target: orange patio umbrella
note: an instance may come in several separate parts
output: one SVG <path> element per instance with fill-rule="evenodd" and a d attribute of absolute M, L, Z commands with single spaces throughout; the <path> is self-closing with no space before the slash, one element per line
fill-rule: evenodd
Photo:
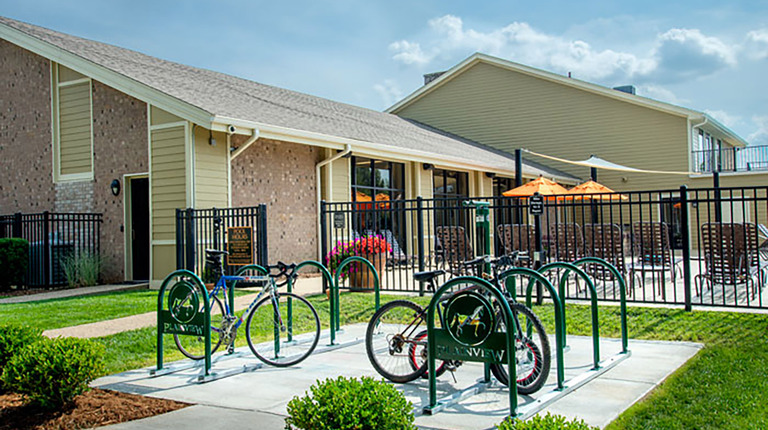
<path fill-rule="evenodd" d="M 620 194 L 618 194 L 613 190 L 603 185 L 592 180 L 587 181 L 574 187 L 568 191 L 568 194 L 573 195 L 574 200 L 575 199 L 613 200 L 626 200 L 627 196 Z"/>
<path fill-rule="evenodd" d="M 356 191 L 355 201 L 357 202 L 356 206 L 358 210 L 367 210 L 373 208 L 371 196 L 368 195 L 359 191 Z M 389 202 L 389 195 L 382 193 L 378 193 L 375 197 L 376 202 Z M 379 203 L 376 207 L 383 208 L 388 208 L 390 204 L 386 203 Z"/>
<path fill-rule="evenodd" d="M 536 179 L 513 189 L 503 192 L 503 196 L 510 197 L 529 197 L 537 192 L 542 195 L 555 195 L 568 194 L 568 190 L 555 182 L 541 176 Z"/>

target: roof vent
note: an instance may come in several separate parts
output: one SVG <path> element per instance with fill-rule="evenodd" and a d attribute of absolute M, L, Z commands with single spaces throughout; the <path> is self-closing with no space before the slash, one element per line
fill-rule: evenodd
<path fill-rule="evenodd" d="M 612 88 L 615 90 L 623 92 L 634 95 L 636 95 L 636 89 L 634 85 L 625 85 L 623 86 L 619 86 Z"/>
<path fill-rule="evenodd" d="M 442 72 L 438 72 L 426 74 L 423 75 L 424 79 L 424 85 L 426 85 L 435 80 L 441 76 L 445 73 L 447 72 L 443 71 Z"/>

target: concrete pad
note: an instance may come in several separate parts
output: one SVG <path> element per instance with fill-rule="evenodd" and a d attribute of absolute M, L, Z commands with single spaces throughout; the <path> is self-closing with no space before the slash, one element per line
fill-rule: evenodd
<path fill-rule="evenodd" d="M 28 295 L 9 297 L 0 299 L 0 304 L 22 303 L 76 297 L 100 294 L 123 291 L 138 290 L 145 290 L 149 288 L 149 283 L 140 283 L 136 284 L 114 284 L 56 290 L 52 291 Z"/>
<path fill-rule="evenodd" d="M 271 429 L 284 429 L 284 417 L 272 414 L 250 410 L 242 410 L 196 405 L 165 414 L 144 419 L 114 425 L 105 427 L 114 430 L 137 430 L 154 429 L 158 430 L 191 429 L 199 428 L 209 430 L 230 430 L 234 428 Z"/>
<path fill-rule="evenodd" d="M 165 398 L 219 408 L 227 408 L 284 416 L 287 403 L 295 396 L 303 395 L 316 380 L 344 375 L 349 377 L 370 376 L 381 379 L 370 364 L 361 339 L 365 324 L 348 325 L 338 338 L 339 342 L 359 340 L 349 346 L 319 351 L 297 366 L 286 368 L 263 367 L 257 370 L 202 384 L 195 383 L 200 370 L 191 369 L 153 378 L 148 377 L 149 369 L 136 370 L 99 379 L 92 384 L 103 388 Z M 639 399 L 701 349 L 699 344 L 670 342 L 630 341 L 631 355 L 585 385 L 557 399 L 543 411 L 584 419 L 591 425 L 604 426 Z M 485 390 L 433 416 L 421 414 L 422 408 L 428 404 L 428 381 L 424 379 L 395 386 L 414 404 L 417 424 L 421 427 L 435 429 L 467 429 L 490 428 L 502 421 L 509 413 L 508 390 L 496 383 Z M 568 336 L 569 349 L 565 356 L 566 383 L 592 367 L 591 338 Z M 438 397 L 447 396 L 476 384 L 483 373 L 481 363 L 464 363 L 454 374 L 456 381 L 449 371 L 437 381 Z M 213 372 L 224 372 L 257 362 L 246 347 L 243 355 L 234 358 L 218 356 Z M 545 388 L 531 396 L 519 396 L 521 409 L 556 389 L 556 373 L 553 354 L 553 366 Z M 600 339 L 601 358 L 605 359 L 621 351 L 621 341 L 614 339 Z M 216 414 L 229 415 L 229 409 L 217 409 Z M 283 429 L 282 422 L 274 427 L 258 426 L 267 429 Z M 252 426 L 252 422 L 242 421 L 241 426 Z M 319 346 L 328 342 L 321 339 Z"/>

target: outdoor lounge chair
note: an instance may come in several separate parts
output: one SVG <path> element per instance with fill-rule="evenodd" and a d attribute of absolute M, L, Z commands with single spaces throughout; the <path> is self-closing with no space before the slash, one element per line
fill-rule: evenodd
<path fill-rule="evenodd" d="M 584 240 L 580 224 L 570 223 L 558 223 L 550 226 L 549 236 L 549 253 L 550 261 L 559 261 L 572 262 L 584 256 Z"/>
<path fill-rule="evenodd" d="M 705 272 L 697 275 L 695 279 L 698 293 L 700 295 L 706 282 L 712 289 L 717 285 L 733 285 L 746 284 L 748 290 L 752 286 L 752 298 L 756 295 L 759 286 L 764 286 L 768 277 L 768 265 L 761 261 L 758 249 L 757 229 L 754 223 L 706 223 L 701 226 L 701 239 L 704 250 Z"/>
<path fill-rule="evenodd" d="M 474 258 L 474 251 L 463 226 L 438 226 L 436 229 L 436 237 L 440 247 L 438 253 L 438 257 L 445 269 L 454 274 L 466 274 L 467 270 L 463 267 L 461 263 Z"/>
<path fill-rule="evenodd" d="M 594 257 L 600 258 L 615 266 L 620 273 L 625 273 L 626 269 L 625 265 L 623 247 L 623 236 L 621 227 L 616 224 L 586 224 L 584 227 L 584 255 Z M 587 271 L 599 279 L 612 279 L 613 275 L 602 266 L 597 266 L 587 265 Z"/>
<path fill-rule="evenodd" d="M 518 264 L 522 267 L 530 267 L 533 263 L 533 252 L 535 249 L 535 231 L 533 226 L 528 224 L 504 224 L 497 227 L 498 234 L 504 249 L 504 253 L 508 254 L 514 251 L 518 251 L 528 255 L 528 259 L 518 260 Z"/>
<path fill-rule="evenodd" d="M 632 295 L 636 277 L 640 285 L 647 272 L 654 274 L 658 273 L 662 276 L 668 271 L 673 284 L 682 273 L 682 258 L 676 258 L 672 249 L 668 223 L 662 222 L 643 222 L 634 222 L 633 229 L 633 237 L 636 258 L 628 267 L 630 282 L 629 294 Z M 659 290 L 664 296 L 663 278 L 659 282 Z"/>

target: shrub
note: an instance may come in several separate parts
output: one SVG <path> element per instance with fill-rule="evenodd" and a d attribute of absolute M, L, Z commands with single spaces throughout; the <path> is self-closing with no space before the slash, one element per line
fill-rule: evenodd
<path fill-rule="evenodd" d="M 545 416 L 535 416 L 525 421 L 508 419 L 499 424 L 496 428 L 498 430 L 597 430 L 598 427 L 590 426 L 583 421 L 578 419 L 568 420 L 564 417 L 559 415 L 553 415 L 548 412 Z"/>
<path fill-rule="evenodd" d="M 44 338 L 34 344 L 28 345 L 17 352 L 6 365 L 2 377 L 3 382 L 8 389 L 27 396 L 32 402 L 44 408 L 58 408 L 71 401 L 77 396 L 88 389 L 88 383 L 102 372 L 103 366 L 104 347 L 100 344 L 85 339 L 69 338 L 60 338 L 52 339 Z"/>
<path fill-rule="evenodd" d="M 370 377 L 348 378 L 342 376 L 336 379 L 327 379 L 312 386 L 309 393 L 302 397 L 294 397 L 287 405 L 288 416 L 286 422 L 286 429 L 294 428 L 309 430 L 328 430 L 332 429 L 349 430 L 369 430 L 384 429 L 388 430 L 415 429 L 413 411 L 413 405 L 393 386 L 383 381 L 377 381 Z"/>
<path fill-rule="evenodd" d="M 23 285 L 29 262 L 29 241 L 18 238 L 4 238 L 0 240 L 0 291 L 6 290 L 12 285 L 20 286 Z"/>
<path fill-rule="evenodd" d="M 0 375 L 2 375 L 3 369 L 11 358 L 22 348 L 35 342 L 42 339 L 41 330 L 26 326 L 11 324 L 0 325 Z M 3 391 L 3 385 L 0 379 L 0 392 Z"/>
<path fill-rule="evenodd" d="M 69 287 L 83 287 L 96 285 L 99 279 L 102 265 L 102 259 L 98 254 L 88 251 L 84 251 L 71 254 L 65 257 L 62 262 L 62 269 L 67 280 Z"/>

